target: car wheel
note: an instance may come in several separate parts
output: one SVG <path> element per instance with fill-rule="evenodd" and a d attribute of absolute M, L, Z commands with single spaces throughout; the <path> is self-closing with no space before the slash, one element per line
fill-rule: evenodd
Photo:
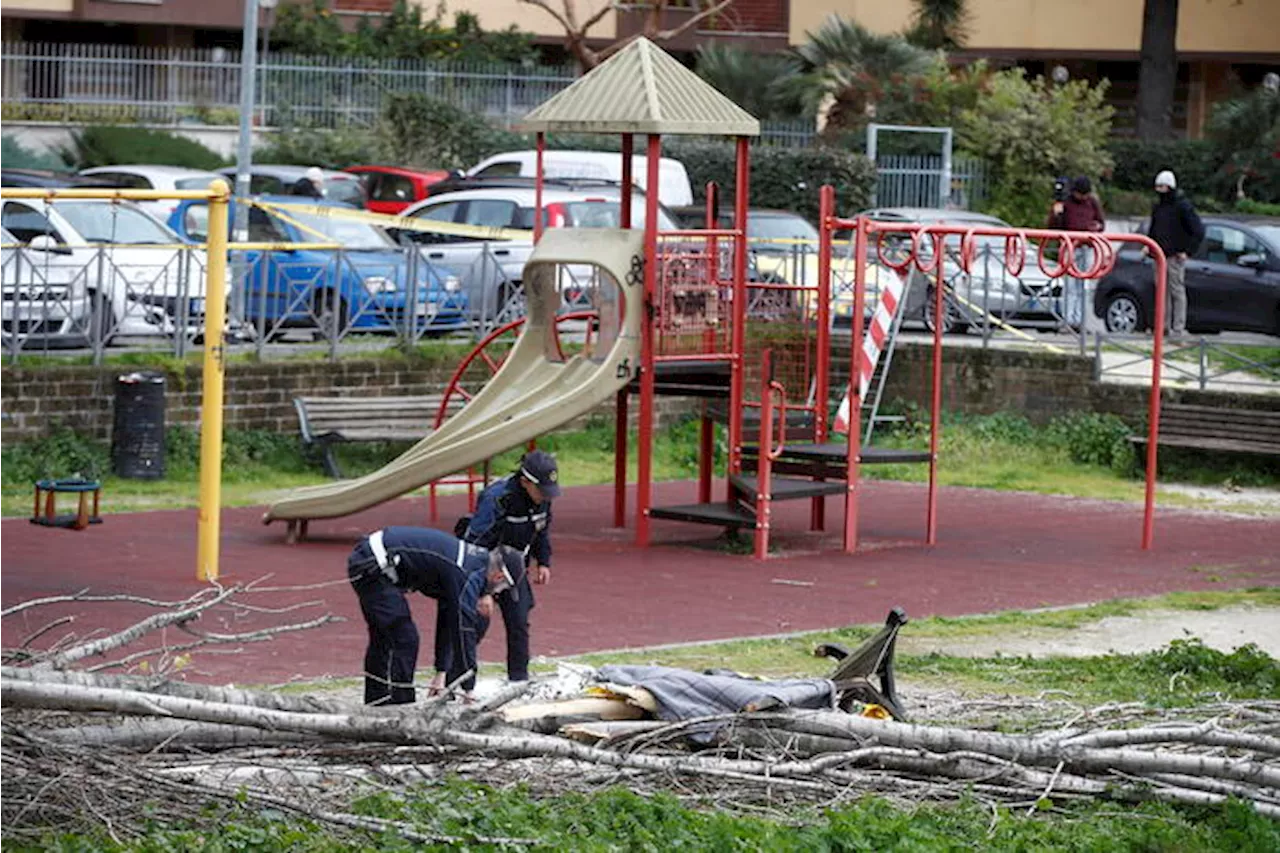
<path fill-rule="evenodd" d="M 945 297 L 943 302 L 942 321 L 942 334 L 962 333 L 967 330 L 968 324 L 962 321 L 957 307 L 951 297 Z M 934 332 L 934 289 L 929 287 L 922 309 L 922 318 L 926 329 L 930 332 Z"/>
<path fill-rule="evenodd" d="M 1109 332 L 1124 334 L 1141 331 L 1145 326 L 1144 313 L 1140 304 L 1133 294 L 1126 292 L 1116 292 L 1109 297 L 1104 312 L 1104 320 L 1106 328 Z"/>
<path fill-rule="evenodd" d="M 350 321 L 346 302 L 341 297 L 329 292 L 324 292 L 317 295 L 313 304 L 313 314 L 316 319 L 317 333 L 318 337 L 322 339 L 332 334 L 339 336 L 345 332 Z"/>

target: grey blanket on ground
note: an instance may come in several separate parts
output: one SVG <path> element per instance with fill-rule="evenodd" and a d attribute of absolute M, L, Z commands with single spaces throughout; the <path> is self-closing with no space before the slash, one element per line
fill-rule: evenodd
<path fill-rule="evenodd" d="M 832 681 L 820 678 L 776 680 L 760 680 L 725 671 L 702 673 L 681 669 L 658 666 L 606 665 L 597 671 L 597 680 L 621 685 L 642 687 L 653 695 L 659 706 L 658 715 L 662 720 L 675 721 L 752 710 L 761 710 L 782 708 L 834 709 L 836 705 L 836 688 Z"/>

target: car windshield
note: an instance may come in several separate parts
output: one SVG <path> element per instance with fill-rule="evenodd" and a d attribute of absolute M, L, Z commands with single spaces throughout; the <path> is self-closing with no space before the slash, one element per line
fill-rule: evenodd
<path fill-rule="evenodd" d="M 1254 230 L 1264 241 L 1268 243 L 1273 252 L 1280 255 L 1280 225 L 1255 225 Z"/>
<path fill-rule="evenodd" d="M 326 199 L 338 202 L 363 206 L 364 196 L 360 180 L 353 177 L 343 177 L 339 178 L 326 178 L 324 182 L 324 191 Z"/>
<path fill-rule="evenodd" d="M 761 240 L 819 240 L 818 230 L 801 217 L 770 214 L 748 214 L 748 235 L 750 239 Z"/>
<path fill-rule="evenodd" d="M 58 211 L 87 242 L 99 243 L 150 244 L 179 243 L 177 236 L 166 227 L 139 210 L 125 206 L 102 201 L 64 201 L 57 206 Z"/>
<path fill-rule="evenodd" d="M 380 249 L 391 248 L 394 244 L 382 229 L 363 222 L 333 218 L 289 210 L 288 216 L 310 229 L 324 234 L 328 239 L 354 249 Z M 316 235 L 303 232 L 301 236 L 302 241 L 311 242 L 318 239 Z M 341 208 L 333 208 L 334 213 L 341 213 Z"/>
<path fill-rule="evenodd" d="M 177 190 L 196 190 L 208 188 L 214 179 L 219 179 L 220 176 L 214 175 L 204 177 L 186 178 L 175 180 L 175 186 Z"/>

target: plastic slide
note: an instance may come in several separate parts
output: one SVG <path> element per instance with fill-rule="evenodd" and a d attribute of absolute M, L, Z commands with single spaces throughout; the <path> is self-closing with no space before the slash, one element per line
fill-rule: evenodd
<path fill-rule="evenodd" d="M 545 233 L 526 264 L 523 277 L 528 316 L 525 328 L 500 369 L 460 412 L 396 460 L 365 477 L 299 489 L 269 507 L 263 519 L 296 521 L 341 517 L 378 505 L 537 438 L 612 399 L 631 379 L 640 357 L 640 309 L 643 283 L 631 273 L 643 267 L 643 230 L 594 229 L 552 229 Z M 600 321 L 599 335 L 589 351 L 564 357 L 556 340 L 556 311 L 560 303 L 559 285 L 570 273 L 577 284 L 590 277 Z"/>

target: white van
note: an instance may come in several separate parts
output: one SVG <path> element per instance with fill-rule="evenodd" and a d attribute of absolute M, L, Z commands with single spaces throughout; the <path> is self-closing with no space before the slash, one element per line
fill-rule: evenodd
<path fill-rule="evenodd" d="M 544 178 L 592 178 L 620 182 L 622 178 L 622 159 L 620 154 L 612 152 L 565 150 L 549 150 L 544 152 Z M 502 153 L 487 158 L 467 172 L 467 176 L 490 177 L 535 177 L 536 151 L 529 150 Z M 659 200 L 668 207 L 682 207 L 693 204 L 693 194 L 686 169 L 680 161 L 665 157 L 660 159 L 659 188 Z M 633 156 L 633 181 L 642 188 L 646 185 L 647 163 L 644 155 Z"/>

